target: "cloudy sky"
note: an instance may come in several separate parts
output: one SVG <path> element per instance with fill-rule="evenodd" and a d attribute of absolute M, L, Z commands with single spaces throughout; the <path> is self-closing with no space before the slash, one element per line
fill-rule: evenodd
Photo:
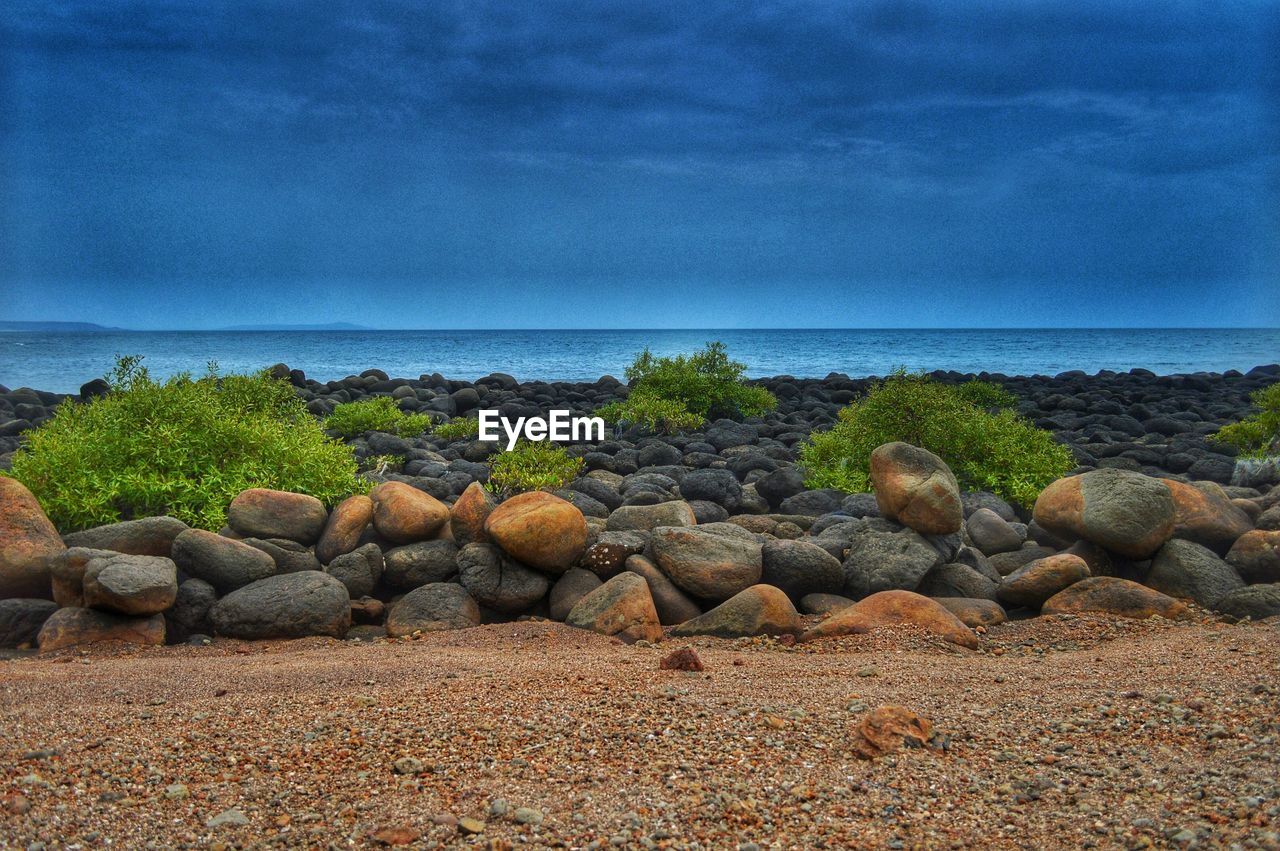
<path fill-rule="evenodd" d="M 844 3 L 473 2 L 257 3 L 7 0 L 0 11 L 0 319 L 76 319 L 143 328 L 209 327 L 236 323 L 352 321 L 382 327 L 603 327 L 1280 325 L 1280 6 L 1270 2 L 898 2 Z"/>

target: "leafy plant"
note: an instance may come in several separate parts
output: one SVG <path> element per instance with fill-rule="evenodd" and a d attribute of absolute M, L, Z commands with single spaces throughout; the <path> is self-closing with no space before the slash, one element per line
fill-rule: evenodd
<path fill-rule="evenodd" d="M 672 434 L 680 431 L 697 429 L 703 424 L 703 417 L 692 413 L 680 401 L 664 398 L 643 390 L 635 390 L 624 400 L 608 404 L 596 410 L 596 414 L 612 425 L 620 423 L 638 425 L 651 431 Z"/>
<path fill-rule="evenodd" d="M 711 342 L 704 349 L 687 356 L 655 357 L 646 348 L 625 372 L 633 392 L 637 391 L 681 403 L 689 412 L 705 418 L 734 414 L 746 417 L 759 416 L 775 408 L 777 401 L 765 388 L 744 384 L 745 365 L 729 359 L 723 342 Z"/>
<path fill-rule="evenodd" d="M 390 472 L 400 472 L 406 462 L 406 457 L 399 455 L 384 454 L 369 456 L 360 461 L 360 471 L 381 475 Z"/>
<path fill-rule="evenodd" d="M 226 505 L 245 488 L 262 487 L 307 493 L 331 504 L 361 489 L 352 449 L 327 437 L 287 381 L 276 380 L 265 374 L 219 376 L 215 364 L 198 380 L 185 373 L 162 383 L 152 379 L 138 356 L 119 357 L 109 379 L 113 389 L 108 395 L 85 403 L 65 401 L 45 425 L 26 434 L 26 443 L 14 456 L 11 475 L 31 489 L 57 527 L 65 532 L 137 517 L 168 514 L 197 527 L 216 530 L 224 524 Z"/>
<path fill-rule="evenodd" d="M 405 437 L 416 437 L 428 429 L 432 423 L 431 418 L 424 414 L 406 413 L 399 408 L 395 399 L 388 396 L 378 396 L 349 403 L 338 404 L 324 422 L 324 427 L 345 437 L 352 437 L 371 431 L 385 432 Z"/>
<path fill-rule="evenodd" d="M 450 441 L 478 437 L 479 429 L 479 423 L 477 418 L 459 417 L 434 427 L 432 434 Z"/>
<path fill-rule="evenodd" d="M 503 496 L 534 490 L 553 490 L 565 487 L 579 475 L 583 466 L 583 459 L 570 457 L 563 447 L 547 442 L 520 441 L 511 451 L 501 452 L 490 461 L 489 490 Z"/>
<path fill-rule="evenodd" d="M 1014 409 L 1018 403 L 1018 397 L 999 385 L 994 383 L 980 380 L 970 380 L 954 386 L 954 390 L 964 399 L 982 409 Z"/>
<path fill-rule="evenodd" d="M 1029 507 L 1046 485 L 1066 474 L 1074 465 L 1072 454 L 1048 432 L 1035 428 L 1029 421 L 1006 409 L 993 414 L 977 406 L 957 388 L 933 382 L 923 375 L 898 371 L 871 389 L 867 396 L 841 410 L 836 425 L 827 432 L 814 434 L 801 448 L 800 463 L 806 473 L 805 485 L 811 488 L 835 488 L 849 492 L 870 491 L 869 461 L 872 450 L 887 442 L 902 441 L 931 450 L 948 464 L 963 487 L 990 491 L 1006 499 Z"/>
<path fill-rule="evenodd" d="M 1225 426 L 1211 436 L 1211 440 L 1236 446 L 1245 457 L 1262 458 L 1280 453 L 1280 382 L 1251 393 L 1250 403 L 1258 409 L 1256 413 L 1238 422 Z"/>

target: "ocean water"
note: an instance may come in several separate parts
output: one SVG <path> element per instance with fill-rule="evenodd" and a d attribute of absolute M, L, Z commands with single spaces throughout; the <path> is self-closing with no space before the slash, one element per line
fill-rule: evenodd
<path fill-rule="evenodd" d="M 449 378 L 471 380 L 493 372 L 506 372 L 522 380 L 593 380 L 607 373 L 621 378 L 626 365 L 645 347 L 660 355 L 692 351 L 715 339 L 725 342 L 732 357 L 747 364 L 749 376 L 822 377 L 834 371 L 854 376 L 883 375 L 900 365 L 913 369 L 1053 375 L 1063 371 L 1144 368 L 1163 374 L 1202 371 L 1247 370 L 1258 365 L 1280 362 L 1280 329 L 996 329 L 712 330 L 599 330 L 99 332 L 53 333 L 0 331 L 0 385 L 73 393 L 85 382 L 108 372 L 116 354 L 140 354 L 153 375 L 164 377 L 183 371 L 203 372 L 206 363 L 215 359 L 223 372 L 249 371 L 282 362 L 320 381 L 337 379 L 375 367 L 399 378 L 439 372 Z"/>

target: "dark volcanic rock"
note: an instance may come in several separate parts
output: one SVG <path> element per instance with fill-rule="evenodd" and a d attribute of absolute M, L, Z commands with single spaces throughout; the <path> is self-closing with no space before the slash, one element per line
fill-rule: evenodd
<path fill-rule="evenodd" d="M 22 646 L 34 646 L 40 629 L 46 620 L 59 608 L 57 603 L 49 600 L 21 598 L 0 600 L 0 648 L 14 648 Z"/>
<path fill-rule="evenodd" d="M 209 615 L 218 634 L 241 639 L 275 639 L 326 636 L 341 637 L 351 625 L 350 595 L 338 579 L 318 571 L 306 571 L 261 579 L 232 592 L 216 602 Z"/>
<path fill-rule="evenodd" d="M 172 517 L 160 516 L 120 522 L 68 534 L 63 538 L 67 546 L 116 551 L 122 553 L 153 556 L 170 556 L 174 539 L 189 527 L 182 521 Z"/>

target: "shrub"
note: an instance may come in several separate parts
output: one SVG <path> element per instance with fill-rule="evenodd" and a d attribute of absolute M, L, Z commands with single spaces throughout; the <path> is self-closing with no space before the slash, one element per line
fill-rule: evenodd
<path fill-rule="evenodd" d="M 958 393 L 961 398 L 982 409 L 1014 409 L 1018 403 L 1018 398 L 1003 387 L 995 383 L 978 380 L 970 380 L 954 386 L 954 390 Z"/>
<path fill-rule="evenodd" d="M 564 448 L 548 442 L 521 441 L 510 451 L 498 453 L 490 462 L 489 489 L 494 493 L 505 496 L 532 490 L 553 490 L 565 487 L 579 475 L 583 466 L 583 459 L 570 457 Z"/>
<path fill-rule="evenodd" d="M 638 425 L 650 431 L 670 434 L 685 430 L 695 430 L 703 424 L 703 417 L 690 412 L 682 402 L 660 397 L 650 392 L 635 390 L 625 400 L 608 404 L 594 412 L 610 424 L 629 424 Z"/>
<path fill-rule="evenodd" d="M 479 419 L 463 417 L 459 417 L 437 426 L 433 429 L 432 434 L 450 441 L 455 440 L 473 438 L 479 435 Z"/>
<path fill-rule="evenodd" d="M 1211 436 L 1211 440 L 1236 446 L 1245 457 L 1263 458 L 1280 452 L 1280 382 L 1251 393 L 1250 401 L 1258 412 L 1236 423 L 1225 426 Z"/>
<path fill-rule="evenodd" d="M 934 382 L 923 376 L 899 371 L 874 387 L 867 396 L 840 411 L 837 424 L 828 432 L 814 434 L 802 448 L 800 462 L 806 473 L 806 486 L 813 488 L 835 488 L 849 492 L 870 491 L 869 460 L 872 450 L 887 442 L 902 441 L 928 449 L 945 460 L 965 489 L 990 491 L 1007 500 L 1029 507 L 1043 488 L 1075 466 L 1071 452 L 1047 433 L 1007 409 L 994 414 L 981 409 L 956 388 Z"/>
<path fill-rule="evenodd" d="M 382 476 L 388 472 L 401 472 L 407 459 L 400 455 L 384 454 L 365 457 L 359 463 L 359 468 L 362 473 L 370 473 Z"/>
<path fill-rule="evenodd" d="M 214 530 L 224 525 L 226 505 L 245 488 L 260 487 L 308 493 L 330 504 L 361 489 L 356 477 L 357 466 L 350 447 L 327 438 L 287 381 L 273 379 L 266 374 L 218 376 L 215 364 L 200 380 L 184 374 L 162 383 L 152 380 L 137 356 L 119 358 L 111 376 L 112 393 L 87 403 L 63 402 L 49 423 L 26 434 L 26 445 L 15 454 L 11 474 L 31 489 L 57 527 L 65 532 L 137 517 L 168 514 L 197 527 Z"/>
<path fill-rule="evenodd" d="M 428 429 L 433 423 L 428 415 L 406 413 L 399 408 L 396 400 L 388 396 L 378 396 L 349 403 L 338 404 L 324 422 L 324 427 L 345 437 L 352 437 L 371 431 L 385 432 L 405 437 L 416 437 Z"/>
<path fill-rule="evenodd" d="M 776 399 L 765 388 L 743 384 L 744 364 L 729 360 L 723 343 L 713 341 L 704 349 L 688 356 L 654 357 L 646 348 L 625 372 L 634 393 L 639 392 L 661 399 L 681 403 L 688 412 L 704 419 L 725 416 L 759 417 L 776 407 Z"/>

